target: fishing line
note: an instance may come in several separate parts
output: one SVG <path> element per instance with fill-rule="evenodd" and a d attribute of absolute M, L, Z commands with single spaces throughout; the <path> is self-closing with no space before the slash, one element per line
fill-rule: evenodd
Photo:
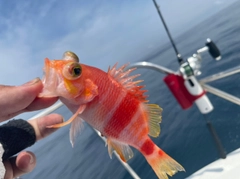
<path fill-rule="evenodd" d="M 179 64 L 182 64 L 183 63 L 183 59 L 181 55 L 178 51 L 174 41 L 173 40 L 169 30 L 162 15 L 160 10 L 160 6 L 157 4 L 155 0 L 153 0 L 153 2 L 156 8 L 162 22 L 169 38 L 171 43 L 173 47 L 175 52 L 178 59 Z"/>

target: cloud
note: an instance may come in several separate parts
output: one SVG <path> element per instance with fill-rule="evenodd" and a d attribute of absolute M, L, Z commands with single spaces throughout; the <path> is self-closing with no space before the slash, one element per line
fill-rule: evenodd
<path fill-rule="evenodd" d="M 19 85 L 38 76 L 42 76 L 42 69 L 44 58 L 57 59 L 61 58 L 64 51 L 71 50 L 75 52 L 79 55 L 81 62 L 104 69 L 117 62 L 124 63 L 131 61 L 141 60 L 154 51 L 158 50 L 164 44 L 169 41 L 152 1 L 137 0 L 131 1 L 121 1 L 117 0 L 111 1 L 104 0 L 100 1 L 96 0 L 87 1 L 67 0 L 31 1 L 20 1 L 16 0 L 10 1 L 4 0 L 0 7 L 0 66 L 0 84 Z M 185 0 L 179 1 L 167 0 L 157 0 L 167 23 L 174 38 L 178 35 L 197 24 L 205 18 L 225 7 L 235 0 L 225 2 L 220 8 L 216 8 L 217 1 L 200 0 L 192 1 Z"/>

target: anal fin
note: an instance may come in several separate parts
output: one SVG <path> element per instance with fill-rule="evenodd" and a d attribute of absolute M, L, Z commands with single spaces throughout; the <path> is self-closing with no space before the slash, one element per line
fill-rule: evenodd
<path fill-rule="evenodd" d="M 163 109 L 158 106 L 159 105 L 153 104 L 147 104 L 149 119 L 149 135 L 153 137 L 158 137 L 160 133 L 160 124 L 162 120 L 162 115 L 161 117 L 162 110 Z"/>
<path fill-rule="evenodd" d="M 129 145 L 122 143 L 112 139 L 107 139 L 108 149 L 109 154 L 110 158 L 112 158 L 112 154 L 114 150 L 116 151 L 122 160 L 122 161 L 126 162 L 133 157 L 133 153 L 131 147 L 130 149 Z"/>

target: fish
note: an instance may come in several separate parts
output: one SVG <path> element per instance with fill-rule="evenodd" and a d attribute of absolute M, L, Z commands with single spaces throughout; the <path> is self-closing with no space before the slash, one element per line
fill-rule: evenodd
<path fill-rule="evenodd" d="M 50 60 L 46 57 L 43 70 L 45 74 L 42 79 L 43 85 L 43 89 L 38 97 L 58 97 L 68 108 L 74 114 L 70 119 L 62 123 L 48 126 L 50 128 L 59 128 L 71 123 L 70 132 L 70 140 L 73 146 L 76 137 L 82 127 L 84 121 L 97 130 L 106 138 L 106 143 L 108 147 L 108 152 L 111 159 L 114 149 L 125 163 L 134 156 L 131 147 L 133 147 L 140 151 L 155 172 L 159 179 L 168 179 L 168 175 L 172 176 L 179 171 L 185 171 L 182 166 L 168 155 L 154 143 L 150 137 L 158 137 L 160 133 L 160 124 L 162 120 L 162 108 L 155 104 L 149 104 L 145 92 L 145 86 L 140 84 L 143 80 L 134 80 L 141 75 L 130 75 L 136 68 L 126 69 L 128 64 L 122 66 L 117 69 L 117 63 L 106 72 L 98 68 L 79 63 L 79 59 L 75 53 L 68 51 L 64 53 L 63 59 L 57 60 Z"/>

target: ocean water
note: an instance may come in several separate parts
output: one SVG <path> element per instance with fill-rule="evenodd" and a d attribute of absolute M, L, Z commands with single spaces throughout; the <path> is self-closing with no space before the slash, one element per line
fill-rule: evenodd
<path fill-rule="evenodd" d="M 163 118 L 160 137 L 153 139 L 156 144 L 177 161 L 184 166 L 187 172 L 181 172 L 174 175 L 173 179 L 183 179 L 202 167 L 219 158 L 219 155 L 212 137 L 206 125 L 206 120 L 211 121 L 219 137 L 226 152 L 228 153 L 240 147 L 240 107 L 225 100 L 208 93 L 208 96 L 214 106 L 214 111 L 203 116 L 195 106 L 187 110 L 182 110 L 163 82 L 164 75 L 154 71 L 141 69 L 137 71 L 142 74 L 141 78 L 145 80 L 148 91 L 150 103 L 155 103 L 160 105 L 163 109 Z M 28 149 L 35 153 L 37 157 L 37 165 L 34 171 L 21 177 L 25 179 L 128 179 L 132 178 L 116 158 L 110 159 L 104 143 L 90 127 L 85 123 L 85 127 L 77 139 L 74 148 L 71 147 L 69 140 L 69 126 L 62 128 L 44 140 L 37 142 L 34 146 Z M 206 39 L 210 37 L 218 46 L 222 55 L 222 60 L 217 62 L 207 53 L 202 56 L 203 60 L 202 65 L 202 75 L 198 78 L 202 78 L 221 71 L 240 65 L 240 6 L 240 2 L 237 2 L 206 21 L 200 24 L 176 39 L 177 46 L 180 52 L 185 59 L 193 54 L 198 49 L 204 46 Z M 165 66 L 173 70 L 178 70 L 178 65 L 176 57 L 172 48 L 169 44 L 165 44 L 160 50 L 154 53 L 146 61 Z M 153 171 L 144 158 L 139 152 L 134 149 L 134 157 L 128 163 L 137 173 L 143 179 L 155 179 L 157 178 Z M 240 91 L 239 74 L 209 83 L 211 85 L 236 96 L 240 97 Z M 53 112 L 61 114 L 67 119 L 72 115 L 64 106 Z"/>

